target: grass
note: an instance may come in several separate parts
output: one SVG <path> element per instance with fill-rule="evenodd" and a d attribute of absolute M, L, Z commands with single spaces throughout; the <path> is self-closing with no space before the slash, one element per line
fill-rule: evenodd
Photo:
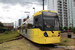
<path fill-rule="evenodd" d="M 10 32 L 12 33 L 5 34 L 1 34 L 0 37 L 0 43 L 11 40 L 18 38 L 15 36 L 19 36 L 19 33 L 15 32 Z"/>
<path fill-rule="evenodd" d="M 61 37 L 61 43 L 60 41 L 59 45 L 66 46 L 75 46 L 74 43 L 74 39 L 70 38 L 67 38 Z"/>
<path fill-rule="evenodd" d="M 62 42 L 68 42 L 66 39 Z"/>
<path fill-rule="evenodd" d="M 14 40 L 16 41 L 5 42 L 1 44 L 0 45 L 0 50 L 34 50 L 29 46 L 28 45 L 28 44 L 21 40 Z"/>
<path fill-rule="evenodd" d="M 69 46 L 68 45 L 61 43 L 59 43 L 59 45 L 65 46 Z"/>
<path fill-rule="evenodd" d="M 7 34 L 0 34 L 0 44 L 1 42 L 0 46 L 0 50 L 34 50 L 26 43 L 25 42 L 25 41 L 20 40 L 10 41 L 8 40 L 12 40 L 17 38 L 19 37 L 15 37 L 19 35 L 19 33 L 15 32 L 10 32 Z M 10 42 L 5 42 L 8 41 Z M 2 44 L 2 42 L 3 42 L 3 43 Z"/>

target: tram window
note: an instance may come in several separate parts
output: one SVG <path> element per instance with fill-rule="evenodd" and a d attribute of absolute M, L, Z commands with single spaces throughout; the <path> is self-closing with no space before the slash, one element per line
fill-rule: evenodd
<path fill-rule="evenodd" d="M 25 29 L 25 33 L 27 34 L 27 29 Z"/>
<path fill-rule="evenodd" d="M 36 23 L 38 20 L 38 18 L 35 18 Z"/>
<path fill-rule="evenodd" d="M 32 24 L 28 24 L 27 27 L 29 29 L 31 29 L 33 25 Z"/>
<path fill-rule="evenodd" d="M 23 34 L 23 30 L 22 28 L 22 32 Z"/>
<path fill-rule="evenodd" d="M 34 18 L 34 28 L 38 28 L 42 30 L 42 26 L 43 28 L 42 23 L 42 17 L 41 16 L 43 15 L 39 15 L 35 17 Z"/>

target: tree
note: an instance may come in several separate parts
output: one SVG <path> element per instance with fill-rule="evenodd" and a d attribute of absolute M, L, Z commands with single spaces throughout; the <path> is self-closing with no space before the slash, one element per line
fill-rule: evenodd
<path fill-rule="evenodd" d="M 0 33 L 4 33 L 3 32 L 2 28 L 5 26 L 1 23 L 0 24 Z"/>
<path fill-rule="evenodd" d="M 1 23 L 0 24 L 0 28 L 3 29 L 1 28 L 5 26 Z"/>
<path fill-rule="evenodd" d="M 73 29 L 73 33 L 75 34 L 75 26 Z"/>

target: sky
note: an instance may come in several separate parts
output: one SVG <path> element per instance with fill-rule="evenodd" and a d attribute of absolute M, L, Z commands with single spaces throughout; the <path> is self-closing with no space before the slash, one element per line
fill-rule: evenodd
<path fill-rule="evenodd" d="M 34 14 L 34 10 L 33 7 L 35 7 L 35 12 L 42 10 L 43 8 L 41 4 L 42 4 L 42 0 L 0 0 L 0 22 L 4 23 L 8 23 L 15 22 L 16 21 L 17 23 L 18 19 L 21 19 L 26 18 L 27 15 L 31 16 L 30 17 Z M 45 10 L 47 10 L 47 0 L 45 0 Z M 24 12 L 31 12 L 27 14 L 27 13 Z M 35 4 L 32 4 L 33 3 Z"/>

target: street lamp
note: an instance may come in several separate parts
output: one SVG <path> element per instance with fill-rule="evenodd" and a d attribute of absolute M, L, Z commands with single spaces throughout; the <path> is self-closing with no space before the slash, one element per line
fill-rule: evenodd
<path fill-rule="evenodd" d="M 34 11 L 34 15 L 35 13 L 35 8 L 33 6 Z"/>
<path fill-rule="evenodd" d="M 72 0 L 71 2 L 71 9 L 72 21 L 72 30 L 73 28 L 73 11 L 72 8 L 73 10 L 72 5 Z"/>

